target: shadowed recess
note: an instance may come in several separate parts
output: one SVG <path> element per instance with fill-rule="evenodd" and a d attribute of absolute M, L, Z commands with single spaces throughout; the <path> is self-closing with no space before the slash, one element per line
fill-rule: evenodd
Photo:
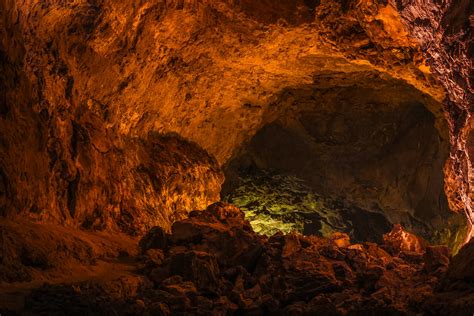
<path fill-rule="evenodd" d="M 273 106 L 279 109 L 274 121 L 264 125 L 235 154 L 225 167 L 226 178 L 223 193 L 226 199 L 245 210 L 248 218 L 258 232 L 270 235 L 278 230 L 285 232 L 295 230 L 305 234 L 328 235 L 335 231 L 345 231 L 358 241 L 381 241 L 381 235 L 397 223 L 432 242 L 446 244 L 457 250 L 462 242 L 466 232 L 464 216 L 450 212 L 444 191 L 443 170 L 449 151 L 446 123 L 433 115 L 441 105 L 402 81 L 379 76 L 375 73 L 357 73 L 335 81 L 336 74 L 315 77 L 315 85 L 288 89 L 280 94 Z"/>

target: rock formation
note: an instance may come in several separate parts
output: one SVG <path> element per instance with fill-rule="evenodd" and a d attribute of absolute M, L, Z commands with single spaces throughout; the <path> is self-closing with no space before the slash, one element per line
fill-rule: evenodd
<path fill-rule="evenodd" d="M 472 1 L 398 0 L 153 0 L 147 1 L 121 0 L 25 1 L 0 0 L 0 283 L 0 314 L 21 311 L 39 314 L 90 313 L 168 314 L 177 312 L 202 314 L 263 313 L 299 314 L 394 313 L 471 314 L 472 240 L 451 260 L 449 249 L 432 243 L 448 245 L 454 253 L 472 237 L 474 217 L 474 136 L 472 71 L 474 6 Z M 257 235 L 238 208 L 222 204 L 207 206 L 222 199 L 242 202 L 242 210 L 275 222 L 286 232 L 294 228 L 307 235 L 278 232 L 264 222 L 259 222 L 270 236 Z M 38 288 L 38 280 L 52 283 Z M 299 183 L 282 188 L 281 183 Z"/>
<path fill-rule="evenodd" d="M 451 153 L 445 169 L 446 176 L 445 180 L 447 193 L 452 209 L 465 211 L 471 223 L 471 236 L 474 219 L 472 177 L 474 140 L 472 110 L 474 102 L 474 90 L 472 81 L 473 57 L 473 36 L 472 32 L 474 7 L 471 1 L 448 1 L 442 4 L 429 0 L 412 3 L 405 1 L 396 1 L 398 9 L 410 33 L 416 39 L 428 62 L 440 83 L 444 86 L 447 92 L 447 97 L 444 102 L 445 114 L 450 130 Z M 431 9 L 426 10 L 422 7 Z"/>
<path fill-rule="evenodd" d="M 343 122 L 337 113 L 351 107 L 367 114 L 350 100 L 368 107 L 382 103 L 382 113 L 416 100 L 430 112 L 440 143 L 430 187 L 437 192 L 423 198 L 424 185 L 413 175 L 406 180 L 415 183 L 415 198 L 406 196 L 405 188 L 388 189 L 400 200 L 379 206 L 386 211 L 398 209 L 421 220 L 446 217 L 447 206 L 435 206 L 429 215 L 416 215 L 422 205 L 431 210 L 434 202 L 443 198 L 440 164 L 446 159 L 449 138 L 451 154 L 446 170 L 446 192 L 452 211 L 469 212 L 467 129 L 457 128 L 449 113 L 456 107 L 467 107 L 470 88 L 467 74 L 470 58 L 463 57 L 450 76 L 464 78 L 463 93 L 448 87 L 448 75 L 433 77 L 428 66 L 427 42 L 420 43 L 415 36 L 421 36 L 418 15 L 423 6 L 402 3 L 339 1 L 283 1 L 276 5 L 262 1 L 149 1 L 144 3 L 104 1 L 44 2 L 40 5 L 30 1 L 21 2 L 4 0 L 2 4 L 2 49 L 1 130 L 9 132 L 2 134 L 1 189 L 1 213 L 21 213 L 34 217 L 78 224 L 108 216 L 138 218 L 126 200 L 122 206 L 114 198 L 131 194 L 116 185 L 104 189 L 103 183 L 116 183 L 122 167 L 126 178 L 137 169 L 141 155 L 138 143 L 147 142 L 149 132 L 163 134 L 174 133 L 201 146 L 216 158 L 220 165 L 229 161 L 242 145 L 265 126 L 276 121 L 289 120 L 295 104 L 303 104 L 295 115 L 318 112 L 320 108 L 334 107 L 330 93 L 347 95 L 349 102 L 335 111 L 329 140 L 340 142 L 346 135 L 337 126 Z M 183 203 L 147 201 L 142 208 L 163 209 L 147 219 L 141 213 L 139 221 L 168 225 L 166 218 L 177 209 L 195 208 L 216 200 L 221 180 L 216 174 L 215 182 L 206 184 L 210 194 L 196 202 L 191 192 L 180 194 Z M 449 4 L 444 7 L 432 4 L 435 9 L 427 19 L 445 16 L 443 24 L 428 23 L 425 32 L 448 25 L 453 27 L 442 41 L 453 41 L 454 36 L 469 45 L 466 23 L 449 24 L 458 17 Z M 377 182 L 362 175 L 359 183 L 349 180 L 354 189 L 365 184 L 383 190 Z M 441 63 L 453 54 L 469 54 L 461 47 L 445 50 Z M 445 97 L 444 83 L 450 101 L 444 114 L 441 103 Z M 129 179 L 133 183 L 144 181 L 153 192 L 152 180 Z M 433 39 L 429 54 L 441 51 Z M 320 124 L 312 113 L 305 124 Z M 320 143 L 319 129 L 308 131 Z M 350 156 L 352 149 L 342 147 L 343 153 Z M 394 136 L 404 128 L 395 126 Z M 387 117 L 385 124 L 398 124 Z M 349 112 L 343 120 L 354 120 Z M 95 206 L 80 200 L 94 200 Z M 170 157 L 170 164 L 181 164 Z M 425 179 L 429 171 L 421 171 Z M 371 197 L 362 197 L 368 203 Z"/>
<path fill-rule="evenodd" d="M 140 253 L 136 258 L 141 272 L 133 277 L 122 278 L 113 282 L 90 281 L 67 285 L 47 285 L 30 292 L 25 301 L 25 311 L 35 314 L 70 313 L 75 314 L 87 311 L 102 314 L 174 315 L 179 314 L 208 315 L 264 315 L 270 313 L 278 315 L 328 315 L 361 314 L 368 315 L 391 314 L 459 314 L 461 307 L 473 309 L 472 301 L 434 300 L 447 293 L 435 287 L 439 280 L 458 278 L 458 295 L 466 291 L 466 285 L 463 290 L 459 282 L 469 282 L 473 271 L 459 266 L 459 259 L 467 253 L 472 256 L 471 248 L 464 248 L 448 269 L 451 256 L 447 247 L 425 245 L 424 249 L 418 248 L 405 248 L 404 243 L 395 248 L 397 228 L 386 240 L 387 244 L 381 246 L 371 243 L 351 244 L 346 235 L 337 234 L 332 238 L 322 238 L 297 234 L 276 234 L 269 238 L 255 234 L 241 211 L 232 206 L 219 203 L 210 206 L 206 211 L 191 213 L 188 219 L 174 223 L 171 235 L 156 227 L 140 241 Z"/>

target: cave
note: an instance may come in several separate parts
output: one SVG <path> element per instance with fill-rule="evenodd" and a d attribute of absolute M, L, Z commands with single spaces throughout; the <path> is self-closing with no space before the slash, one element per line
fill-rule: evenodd
<path fill-rule="evenodd" d="M 447 123 L 441 114 L 441 104 L 402 81 L 382 76 L 375 72 L 348 73 L 342 79 L 339 74 L 325 73 L 314 77 L 315 85 L 286 89 L 277 96 L 271 106 L 277 109 L 273 115 L 274 120 L 264 125 L 247 141 L 235 151 L 224 167 L 226 179 L 221 194 L 223 198 L 245 210 L 256 231 L 270 235 L 278 231 L 289 233 L 292 229 L 304 234 L 328 235 L 336 231 L 346 232 L 356 241 L 381 242 L 383 233 L 389 232 L 393 224 L 398 224 L 436 244 L 445 244 L 456 249 L 465 239 L 466 230 L 465 215 L 451 212 L 444 190 L 444 166 L 449 154 L 449 140 Z"/>
<path fill-rule="evenodd" d="M 472 71 L 474 1 L 335 0 L 63 0 L 27 1 L 0 0 L 0 315 L 471 315 L 474 310 L 474 131 Z"/>

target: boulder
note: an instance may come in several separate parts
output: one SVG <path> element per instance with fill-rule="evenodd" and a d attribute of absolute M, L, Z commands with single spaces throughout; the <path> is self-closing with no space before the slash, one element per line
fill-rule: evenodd
<path fill-rule="evenodd" d="M 351 245 L 350 240 L 350 238 L 348 234 L 339 232 L 334 232 L 329 238 L 336 246 L 342 248 L 346 248 L 350 246 Z"/>
<path fill-rule="evenodd" d="M 472 240 L 462 248 L 456 256 L 454 256 L 449 266 L 447 273 L 447 277 L 451 279 L 457 280 L 461 280 L 467 282 L 474 282 L 474 239 L 470 239 Z"/>
<path fill-rule="evenodd" d="M 423 256 L 424 267 L 426 271 L 430 272 L 434 272 L 440 268 L 446 269 L 449 265 L 451 256 L 451 252 L 449 248 L 445 246 L 428 246 Z"/>
<path fill-rule="evenodd" d="M 157 249 L 166 250 L 170 243 L 170 235 L 165 232 L 162 227 L 156 226 L 146 233 L 139 242 L 140 251 L 145 252 L 150 249 Z"/>
<path fill-rule="evenodd" d="M 384 244 L 387 248 L 392 254 L 397 254 L 402 251 L 406 251 L 422 253 L 427 245 L 427 242 L 415 235 L 403 229 L 403 227 L 399 224 L 395 224 L 392 230 L 388 233 L 383 235 Z"/>

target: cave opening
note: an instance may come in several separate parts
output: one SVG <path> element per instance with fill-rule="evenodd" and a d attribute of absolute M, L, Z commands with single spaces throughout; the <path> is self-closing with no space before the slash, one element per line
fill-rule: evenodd
<path fill-rule="evenodd" d="M 348 233 L 353 241 L 381 242 L 383 234 L 391 230 L 395 223 L 433 243 L 448 245 L 455 251 L 462 245 L 467 229 L 465 215 L 451 212 L 444 190 L 444 165 L 449 153 L 448 129 L 441 112 L 441 104 L 403 81 L 372 72 L 341 76 L 337 73 L 315 76 L 313 85 L 288 88 L 277 96 L 271 106 L 271 120 L 264 122 L 259 130 L 237 149 L 224 166 L 226 180 L 221 194 L 224 199 L 243 209 L 254 230 L 262 234 L 271 235 L 279 231 L 286 233 L 297 231 L 306 235 L 327 236 L 336 231 Z"/>

